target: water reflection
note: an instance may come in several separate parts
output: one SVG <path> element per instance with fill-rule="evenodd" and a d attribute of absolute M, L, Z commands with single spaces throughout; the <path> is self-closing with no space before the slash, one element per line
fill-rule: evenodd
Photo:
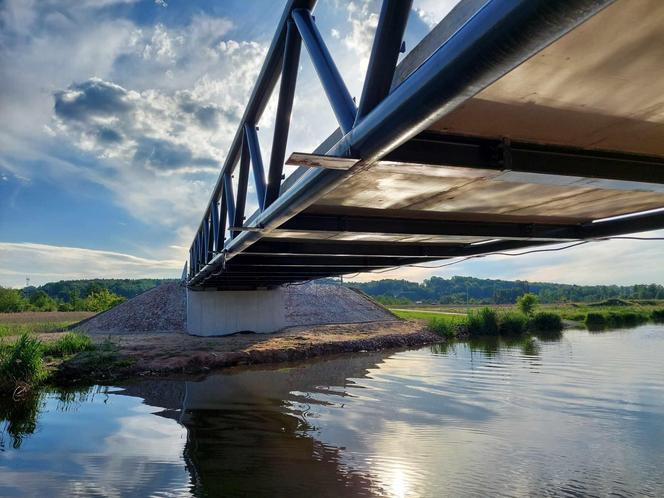
<path fill-rule="evenodd" d="M 173 392 L 168 397 L 173 401 L 181 396 L 183 409 L 179 420 L 188 430 L 188 438 L 184 451 L 192 476 L 192 491 L 199 496 L 243 496 L 251 489 L 251 496 L 306 496 L 311 494 L 313 484 L 316 496 L 371 496 L 382 493 L 369 470 L 359 471 L 342 459 L 343 446 L 324 443 L 315 437 L 319 428 L 317 421 L 320 411 L 344 406 L 344 400 L 350 396 L 349 387 L 356 385 L 352 378 L 362 378 L 387 357 L 386 353 L 368 353 L 319 361 L 286 368 L 239 370 L 230 374 L 211 376 L 202 381 L 180 383 L 183 393 Z M 164 404 L 163 391 L 156 397 L 144 392 L 144 385 L 133 386 L 149 403 Z M 327 402 L 318 396 L 336 398 Z"/>
<path fill-rule="evenodd" d="M 140 399 L 115 394 L 113 389 L 97 386 L 89 389 L 35 393 L 18 404 L 5 400 L 0 401 L 0 410 L 3 416 L 3 450 L 0 454 L 0 496 L 69 497 L 112 496 L 188 496 L 189 476 L 184 465 L 182 452 L 187 432 L 175 421 L 153 416 L 159 410 L 143 405 Z"/>
<path fill-rule="evenodd" d="M 2 422 L 0 425 L 0 451 L 4 451 L 8 447 L 15 449 L 20 448 L 24 437 L 28 436 L 34 433 L 37 423 L 37 418 L 42 402 L 42 393 L 32 393 L 22 399 L 18 400 L 6 400 L 0 403 L 0 419 Z"/>
<path fill-rule="evenodd" d="M 664 372 L 660 366 L 664 345 L 664 328 L 650 325 L 627 331 L 609 331 L 597 337 L 580 330 L 561 335 L 478 340 L 397 353 L 365 353 L 270 369 L 237 370 L 198 381 L 143 381 L 124 386 L 122 390 L 105 388 L 63 393 L 47 393 L 23 407 L 2 407 L 0 414 L 6 420 L 0 464 L 0 496 L 485 496 L 489 495 L 654 496 L 664 495 Z"/>

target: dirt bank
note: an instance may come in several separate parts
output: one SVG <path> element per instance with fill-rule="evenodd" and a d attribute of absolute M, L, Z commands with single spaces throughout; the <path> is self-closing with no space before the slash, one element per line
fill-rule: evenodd
<path fill-rule="evenodd" d="M 440 337 L 424 329 L 423 325 L 414 321 L 394 320 L 361 324 L 341 324 L 314 326 L 292 327 L 274 334 L 241 334 L 219 337 L 198 337 L 179 332 L 153 332 L 111 335 L 96 333 L 90 334 L 95 343 L 102 344 L 108 339 L 114 344 L 114 351 L 110 365 L 105 364 L 110 357 L 101 361 L 97 356 L 84 354 L 79 358 L 64 363 L 58 376 L 61 381 L 71 380 L 106 381 L 138 376 L 164 376 L 176 374 L 196 374 L 233 366 L 272 363 L 299 360 L 346 352 L 374 351 L 392 348 L 416 347 L 439 342 Z M 42 334 L 42 340 L 53 340 L 60 334 Z"/>

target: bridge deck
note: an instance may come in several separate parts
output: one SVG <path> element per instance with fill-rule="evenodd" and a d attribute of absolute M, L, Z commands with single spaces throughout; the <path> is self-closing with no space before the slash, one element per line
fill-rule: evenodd
<path fill-rule="evenodd" d="M 328 276 L 565 241 L 604 237 L 664 227 L 664 170 L 664 4 L 658 0 L 578 1 L 577 10 L 562 12 L 561 24 L 574 13 L 578 19 L 560 31 L 543 34 L 536 49 L 519 50 L 541 34 L 552 18 L 542 25 L 531 19 L 528 25 L 533 31 L 516 40 L 505 23 L 481 34 L 486 37 L 495 36 L 496 54 L 464 52 L 465 47 L 483 43 L 472 35 L 482 28 L 480 0 L 468 0 L 462 3 L 397 67 L 390 95 L 385 98 L 384 113 L 391 117 L 390 99 L 397 100 L 391 121 L 367 118 L 381 134 L 377 139 L 357 125 L 343 136 L 339 130 L 313 154 L 294 154 L 289 161 L 302 167 L 281 186 L 281 195 L 274 205 L 254 214 L 218 252 L 190 270 L 190 286 L 226 289 L 265 287 Z M 434 58 L 444 49 L 450 51 L 450 67 L 459 69 L 458 82 L 440 77 L 431 87 L 417 86 L 419 73 L 436 70 Z M 413 122 L 399 129 L 411 105 Z M 482 86 L 480 79 L 489 74 L 490 84 Z M 406 93 L 412 81 L 416 93 Z M 485 13 L 494 19 L 498 11 Z"/>

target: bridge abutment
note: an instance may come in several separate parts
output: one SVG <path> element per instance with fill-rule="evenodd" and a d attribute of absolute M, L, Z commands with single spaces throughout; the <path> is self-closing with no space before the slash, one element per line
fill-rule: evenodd
<path fill-rule="evenodd" d="M 248 331 L 259 333 L 267 333 L 274 332 L 286 326 L 285 311 L 285 291 L 281 288 L 265 290 L 235 291 L 202 290 L 197 292 L 187 288 L 187 332 L 192 335 L 207 336 L 227 335 L 232 333 Z"/>

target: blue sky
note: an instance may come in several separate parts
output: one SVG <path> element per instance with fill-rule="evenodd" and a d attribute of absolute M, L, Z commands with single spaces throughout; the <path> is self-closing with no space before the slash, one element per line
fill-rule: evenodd
<path fill-rule="evenodd" d="M 27 276 L 36 284 L 58 279 L 104 277 L 179 276 L 190 241 L 240 119 L 285 1 L 189 0 L 4 0 L 0 2 L 0 54 L 3 71 L 0 102 L 0 286 L 23 286 Z M 453 274 L 584 283 L 664 282 L 660 245 L 656 242 L 614 241 L 590 244 L 564 252 L 509 258 L 494 257 L 471 261 L 446 269 L 404 268 L 378 276 L 362 275 L 357 279 L 393 277 L 420 280 L 434 274 L 448 276 Z M 316 20 L 353 96 L 359 95 L 379 8 L 377 0 L 320 0 Z M 305 54 L 302 60 L 288 150 L 310 151 L 337 126 Z M 415 0 L 406 36 L 408 50 L 453 7 L 455 0 Z M 269 151 L 275 102 L 270 101 L 258 131 L 264 156 Z"/>

